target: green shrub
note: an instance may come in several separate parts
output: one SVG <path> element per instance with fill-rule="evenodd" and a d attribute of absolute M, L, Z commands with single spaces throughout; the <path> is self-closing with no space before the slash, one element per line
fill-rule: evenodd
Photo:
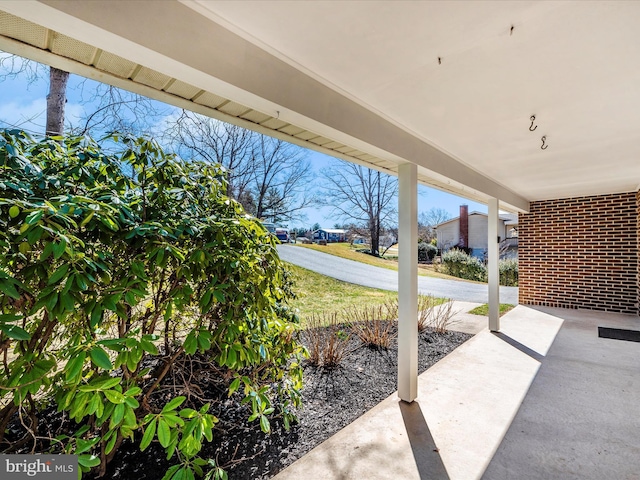
<path fill-rule="evenodd" d="M 287 423 L 293 419 L 292 407 L 299 404 L 302 371 L 296 359 L 302 348 L 293 339 L 297 319 L 285 307 L 292 294 L 287 274 L 278 258 L 273 239 L 258 221 L 244 214 L 239 204 L 223 195 L 224 172 L 218 167 L 195 161 L 183 164 L 152 141 L 127 137 L 108 139 L 111 148 L 123 147 L 119 154 L 106 154 L 97 143 L 84 137 L 37 141 L 18 131 L 0 131 L 0 354 L 5 360 L 0 372 L 0 444 L 4 439 L 8 423 L 19 415 L 27 432 L 21 441 L 34 443 L 39 413 L 50 398 L 79 426 L 76 434 L 51 444 L 54 451 L 78 454 L 81 471 L 95 469 L 102 473 L 124 439 L 134 440 L 143 450 L 156 440 L 176 462 L 164 478 L 192 478 L 208 463 L 197 456 L 204 442 L 211 439 L 217 419 L 208 412 L 209 405 L 186 404 L 183 395 L 169 400 L 158 390 L 176 360 L 199 353 L 225 370 L 229 395 L 239 391 L 251 409 L 250 421 L 258 420 L 263 431 L 270 431 L 269 417 L 279 412 Z M 162 368 L 149 372 L 149 357 L 159 357 Z"/>
<path fill-rule="evenodd" d="M 500 283 L 501 285 L 512 286 L 518 286 L 518 259 L 505 259 L 499 261 Z"/>
<path fill-rule="evenodd" d="M 457 249 L 452 249 L 442 254 L 441 260 L 444 273 L 461 278 L 471 280 L 487 282 L 487 269 L 484 263 L 462 251 Z M 500 285 L 507 286 L 518 286 L 518 263 L 517 259 L 504 259 L 499 261 Z"/>
<path fill-rule="evenodd" d="M 485 265 L 478 259 L 458 249 L 452 249 L 442 254 L 441 261 L 443 266 L 444 272 L 450 275 L 465 279 L 479 281 L 487 281 L 487 271 Z"/>
<path fill-rule="evenodd" d="M 432 244 L 424 242 L 418 242 L 418 262 L 424 262 L 432 260 L 436 256 L 437 252 L 437 247 Z"/>

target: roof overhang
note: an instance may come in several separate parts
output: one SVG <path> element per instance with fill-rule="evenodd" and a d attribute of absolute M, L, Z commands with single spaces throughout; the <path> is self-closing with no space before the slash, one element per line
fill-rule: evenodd
<path fill-rule="evenodd" d="M 0 15 L 0 49 L 14 53 L 175 105 L 267 134 L 340 158 L 394 174 L 401 163 L 412 162 L 419 166 L 419 179 L 421 183 L 481 201 L 493 196 L 502 199 L 504 209 L 524 210 L 528 208 L 527 200 L 389 121 L 181 3 L 171 0 L 155 3 L 151 10 L 148 2 L 117 2 L 118 9 L 109 1 L 78 2 L 72 1 L 5 1 L 0 7 L 5 12 Z"/>
<path fill-rule="evenodd" d="M 479 201 L 498 198 L 502 209 L 528 211 L 528 201 L 637 190 L 640 179 L 640 90 L 636 89 L 640 76 L 636 52 L 639 39 L 640 4 L 632 2 L 330 2 L 311 2 L 141 1 L 5 0 L 0 7 L 0 49 L 15 53 L 332 155 L 393 174 L 406 161 L 417 164 L 420 182 Z M 530 132 L 530 116 L 536 114 L 535 130 Z M 549 148 L 540 149 L 543 134 Z"/>

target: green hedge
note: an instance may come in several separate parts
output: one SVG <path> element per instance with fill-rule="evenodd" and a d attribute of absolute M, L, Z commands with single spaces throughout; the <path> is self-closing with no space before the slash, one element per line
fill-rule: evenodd
<path fill-rule="evenodd" d="M 487 281 L 487 269 L 484 263 L 478 259 L 458 249 L 451 249 L 443 254 L 441 258 L 444 272 L 455 277 L 471 280 L 485 282 Z M 500 284 L 507 286 L 518 286 L 518 261 L 514 259 L 499 260 Z"/>
<path fill-rule="evenodd" d="M 418 242 L 418 261 L 425 262 L 431 260 L 436 256 L 437 252 L 437 247 L 429 243 L 423 242 Z"/>
<path fill-rule="evenodd" d="M 513 286 L 518 286 L 518 263 L 517 259 L 505 259 L 499 261 L 500 281 L 500 285 Z"/>
<path fill-rule="evenodd" d="M 452 249 L 442 254 L 441 258 L 445 273 L 456 277 L 470 280 L 486 282 L 487 276 L 486 266 L 478 259 L 458 249 Z"/>

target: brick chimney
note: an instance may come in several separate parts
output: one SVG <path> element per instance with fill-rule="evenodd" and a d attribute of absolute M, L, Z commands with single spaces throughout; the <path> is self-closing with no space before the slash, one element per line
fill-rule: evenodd
<path fill-rule="evenodd" d="M 469 233 L 468 218 L 468 205 L 460 205 L 459 228 L 459 241 L 458 246 L 464 248 L 468 248 Z"/>

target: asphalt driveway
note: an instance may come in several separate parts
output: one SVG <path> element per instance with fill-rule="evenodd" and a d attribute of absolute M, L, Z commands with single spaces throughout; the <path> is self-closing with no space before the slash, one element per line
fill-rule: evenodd
<path fill-rule="evenodd" d="M 398 291 L 398 273 L 395 271 L 373 266 L 305 248 L 282 244 L 278 246 L 278 251 L 282 260 L 339 280 L 368 287 L 392 291 Z M 488 299 L 488 288 L 487 284 L 482 284 L 418 276 L 418 288 L 420 293 L 470 302 L 487 303 Z M 518 304 L 518 287 L 500 287 L 500 303 Z"/>

